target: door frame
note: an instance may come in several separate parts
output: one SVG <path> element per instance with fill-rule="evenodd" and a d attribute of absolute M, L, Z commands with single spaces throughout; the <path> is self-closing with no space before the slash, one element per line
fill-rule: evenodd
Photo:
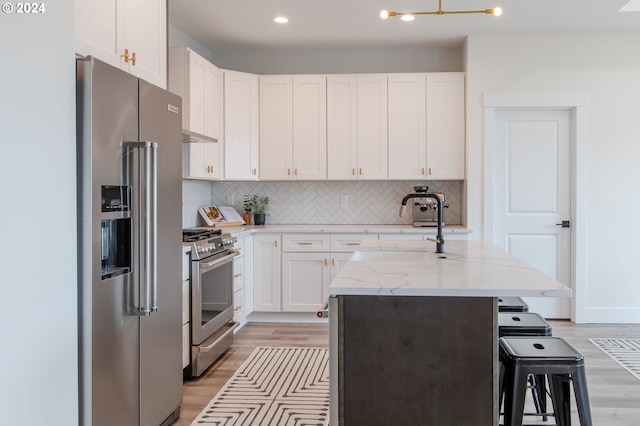
<path fill-rule="evenodd" d="M 578 323 L 586 322 L 586 254 L 587 186 L 588 110 L 589 98 L 587 93 L 579 92 L 532 92 L 528 93 L 483 93 L 484 121 L 484 137 L 483 235 L 493 242 L 494 192 L 495 180 L 494 173 L 495 139 L 495 127 L 496 111 L 506 109 L 566 109 L 571 111 L 571 218 L 572 226 L 570 262 L 571 276 L 571 287 L 573 291 L 571 306 L 571 321 Z"/>

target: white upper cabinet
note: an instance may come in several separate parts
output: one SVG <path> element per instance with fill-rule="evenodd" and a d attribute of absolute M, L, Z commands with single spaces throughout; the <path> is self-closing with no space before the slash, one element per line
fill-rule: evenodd
<path fill-rule="evenodd" d="M 328 179 L 387 179 L 387 75 L 329 75 L 327 79 L 327 133 Z"/>
<path fill-rule="evenodd" d="M 389 74 L 388 79 L 388 97 L 389 179 L 424 179 L 426 175 L 427 150 L 426 135 L 426 122 L 425 107 L 426 103 L 425 74 Z"/>
<path fill-rule="evenodd" d="M 301 75 L 293 77 L 293 163 L 294 171 L 293 175 L 295 179 L 314 180 L 327 179 L 327 174 L 326 166 L 327 162 L 326 143 L 326 76 Z"/>
<path fill-rule="evenodd" d="M 224 112 L 225 156 L 225 179 L 248 180 L 254 180 L 258 179 L 259 143 L 259 79 L 257 75 L 224 70 Z"/>
<path fill-rule="evenodd" d="M 190 49 L 183 47 L 175 47 L 170 49 L 169 58 L 169 90 L 182 97 L 182 105 L 183 129 L 211 138 L 217 139 L 218 143 L 189 143 L 183 145 L 183 174 L 184 178 L 207 179 L 221 179 L 223 174 L 223 72 L 208 61 Z"/>
<path fill-rule="evenodd" d="M 259 173 L 260 179 L 288 180 L 292 178 L 293 159 L 292 155 L 293 143 L 292 123 L 293 115 L 293 82 L 291 76 L 262 76 L 259 83 L 260 93 L 259 107 L 260 115 L 260 168 Z"/>
<path fill-rule="evenodd" d="M 357 179 L 358 161 L 357 103 L 357 77 L 353 75 L 328 75 L 327 80 L 327 145 L 328 167 L 328 178 L 340 180 Z"/>
<path fill-rule="evenodd" d="M 319 76 L 307 75 L 303 76 L 260 76 L 260 179 L 269 180 L 279 180 L 302 179 L 307 180 L 326 179 L 326 76 Z"/>
<path fill-rule="evenodd" d="M 83 0 L 75 2 L 75 45 L 76 53 L 85 56 L 91 55 L 114 66 L 122 69 L 162 88 L 166 88 L 166 48 L 167 44 L 166 25 L 166 0 L 142 0 L 136 1 L 114 0 Z"/>
<path fill-rule="evenodd" d="M 427 149 L 427 179 L 454 180 L 461 180 L 465 178 L 465 73 L 427 73 L 426 81 L 427 105 L 426 109 Z"/>
<path fill-rule="evenodd" d="M 358 168 L 357 172 L 360 179 L 387 179 L 388 175 L 387 154 L 388 141 L 387 137 L 387 75 L 359 75 L 357 85 L 358 125 Z"/>

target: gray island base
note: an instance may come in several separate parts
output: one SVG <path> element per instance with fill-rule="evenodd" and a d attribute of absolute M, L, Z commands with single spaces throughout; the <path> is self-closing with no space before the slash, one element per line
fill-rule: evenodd
<path fill-rule="evenodd" d="M 414 242 L 378 243 L 355 253 L 330 286 L 329 310 L 330 338 L 331 426 L 387 425 L 488 426 L 498 425 L 498 332 L 497 317 L 499 296 L 539 296 L 570 297 L 572 290 L 492 244 L 480 241 L 457 241 L 445 248 L 445 258 L 433 252 L 433 245 L 418 245 Z"/>
<path fill-rule="evenodd" d="M 339 312 L 338 332 L 342 339 L 338 356 L 341 389 L 339 393 L 340 425 L 497 425 L 497 322 L 497 298 L 406 296 L 338 296 L 334 302 Z"/>

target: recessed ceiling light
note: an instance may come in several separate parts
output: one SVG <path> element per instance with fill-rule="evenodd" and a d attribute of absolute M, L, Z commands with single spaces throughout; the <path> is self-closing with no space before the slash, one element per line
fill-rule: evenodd
<path fill-rule="evenodd" d="M 279 16 L 274 18 L 274 22 L 282 24 L 288 23 L 289 21 L 290 20 L 286 17 L 282 16 Z"/>

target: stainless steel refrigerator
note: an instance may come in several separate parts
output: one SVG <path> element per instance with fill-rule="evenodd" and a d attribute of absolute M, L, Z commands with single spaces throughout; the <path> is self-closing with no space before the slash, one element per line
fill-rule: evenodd
<path fill-rule="evenodd" d="M 181 101 L 179 97 L 98 60 L 89 57 L 76 60 L 77 86 L 77 118 L 78 210 L 80 417 L 80 425 L 156 426 L 173 423 L 179 414 L 182 398 L 181 318 L 181 197 Z"/>

